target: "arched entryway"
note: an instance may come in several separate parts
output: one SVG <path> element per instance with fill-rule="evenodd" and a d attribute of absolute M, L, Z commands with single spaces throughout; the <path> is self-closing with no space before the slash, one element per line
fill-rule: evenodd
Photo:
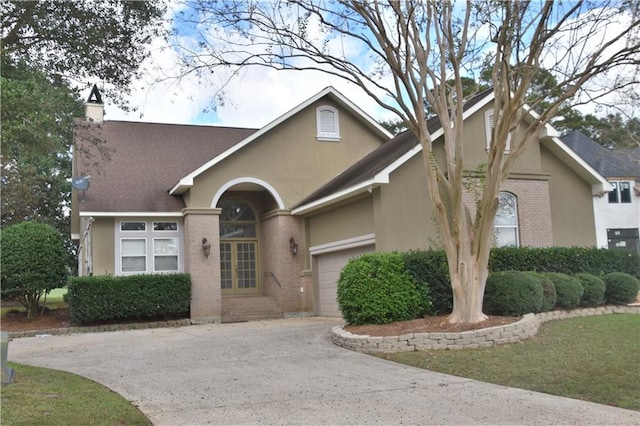
<path fill-rule="evenodd" d="M 238 196 L 231 196 L 220 199 L 219 206 L 221 212 L 219 221 L 220 235 L 220 254 L 221 290 L 223 295 L 260 294 L 259 279 L 259 223 L 254 209 L 248 201 Z"/>

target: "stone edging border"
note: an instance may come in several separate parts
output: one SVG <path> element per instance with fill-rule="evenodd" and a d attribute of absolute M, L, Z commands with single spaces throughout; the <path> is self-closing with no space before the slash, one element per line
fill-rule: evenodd
<path fill-rule="evenodd" d="M 569 318 L 610 314 L 640 314 L 640 306 L 605 306 L 601 307 L 576 309 L 571 311 L 561 310 L 553 311 L 536 314 L 531 313 L 525 315 L 518 321 L 511 324 L 463 332 L 441 333 L 411 333 L 403 335 L 382 337 L 352 334 L 340 326 L 333 327 L 331 339 L 335 345 L 358 352 L 368 353 L 373 352 L 392 353 L 421 350 L 442 349 L 468 349 L 484 347 L 520 342 L 536 335 L 542 323 L 553 320 Z"/>
<path fill-rule="evenodd" d="M 25 337 L 32 337 L 48 335 L 60 335 L 80 333 L 102 332 L 109 331 L 119 331 L 139 329 L 159 328 L 166 327 L 177 327 L 191 325 L 190 319 L 181 319 L 152 322 L 142 322 L 122 324 L 112 324 L 92 326 L 80 326 L 60 328 L 17 332 L 9 332 L 9 339 Z"/>

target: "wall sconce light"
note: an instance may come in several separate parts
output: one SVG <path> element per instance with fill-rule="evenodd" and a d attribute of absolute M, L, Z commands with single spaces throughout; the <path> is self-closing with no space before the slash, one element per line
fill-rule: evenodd
<path fill-rule="evenodd" d="M 207 258 L 209 257 L 211 249 L 211 245 L 208 241 L 207 238 L 203 238 L 202 241 L 202 248 L 204 256 Z"/>
<path fill-rule="evenodd" d="M 289 241 L 290 246 L 290 250 L 292 254 L 292 255 L 296 255 L 298 250 L 298 245 L 295 241 L 293 237 L 291 237 Z"/>

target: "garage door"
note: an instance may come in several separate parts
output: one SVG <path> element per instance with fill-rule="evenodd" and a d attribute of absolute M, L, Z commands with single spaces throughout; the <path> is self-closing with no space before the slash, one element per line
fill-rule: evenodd
<path fill-rule="evenodd" d="M 325 316 L 340 317 L 341 315 L 337 301 L 337 283 L 342 269 L 349 259 L 353 258 L 365 253 L 374 251 L 374 245 L 370 245 L 360 247 L 322 254 L 317 256 L 318 286 L 318 315 Z"/>

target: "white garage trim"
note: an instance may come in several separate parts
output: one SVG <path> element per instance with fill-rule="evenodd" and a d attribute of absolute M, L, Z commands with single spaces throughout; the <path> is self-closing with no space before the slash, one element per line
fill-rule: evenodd
<path fill-rule="evenodd" d="M 324 244 L 315 246 L 309 247 L 310 255 L 312 256 L 324 253 L 330 252 L 363 246 L 368 245 L 375 244 L 375 234 L 366 234 L 366 235 Z"/>

